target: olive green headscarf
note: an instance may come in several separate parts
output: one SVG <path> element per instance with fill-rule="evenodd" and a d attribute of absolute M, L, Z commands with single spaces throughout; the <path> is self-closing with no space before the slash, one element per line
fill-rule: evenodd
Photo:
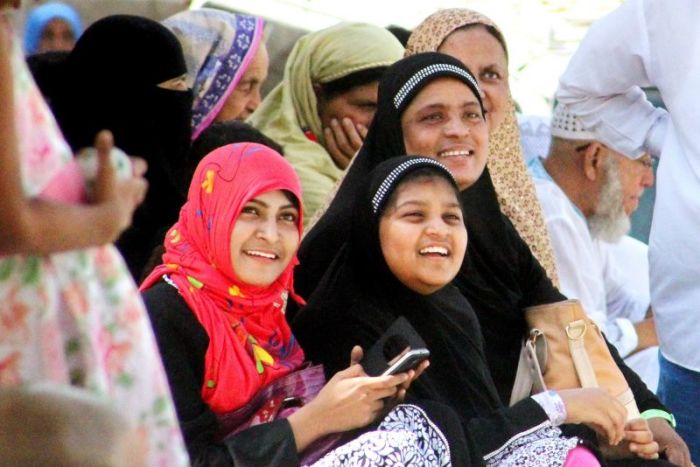
<path fill-rule="evenodd" d="M 289 56 L 285 68 L 283 81 L 272 90 L 249 120 L 252 125 L 283 146 L 286 157 L 295 168 L 301 180 L 306 220 L 311 219 L 315 211 L 321 207 L 343 172 L 337 167 L 324 147 L 323 130 L 317 110 L 317 101 L 313 87 L 314 83 L 322 84 L 330 82 L 355 72 L 378 67 L 388 66 L 403 57 L 404 49 L 395 37 L 385 29 L 373 25 L 351 23 L 338 25 L 300 37 Z M 305 134 L 305 129 L 314 134 L 318 142 L 311 141 Z"/>

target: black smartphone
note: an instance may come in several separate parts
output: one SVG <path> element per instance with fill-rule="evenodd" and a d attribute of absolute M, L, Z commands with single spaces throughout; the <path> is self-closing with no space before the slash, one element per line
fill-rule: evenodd
<path fill-rule="evenodd" d="M 427 346 L 420 336 L 405 317 L 399 317 L 383 334 L 373 346 L 367 350 L 361 363 L 366 373 L 370 376 L 377 376 L 388 374 L 389 369 L 400 363 L 402 368 L 393 369 L 393 373 L 405 371 L 415 367 L 428 356 L 422 357 L 427 352 Z"/>
<path fill-rule="evenodd" d="M 429 350 L 422 348 L 417 349 L 411 349 L 402 355 L 382 373 L 382 376 L 387 375 L 392 375 L 405 372 L 413 369 L 414 370 L 424 361 L 429 358 L 430 354 Z"/>

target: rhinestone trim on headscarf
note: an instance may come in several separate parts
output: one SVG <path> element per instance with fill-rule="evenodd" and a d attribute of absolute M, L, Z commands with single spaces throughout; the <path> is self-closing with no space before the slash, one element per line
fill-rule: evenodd
<path fill-rule="evenodd" d="M 373 213 L 377 214 L 384 201 L 385 196 L 393 185 L 396 179 L 406 170 L 414 165 L 426 163 L 440 168 L 446 171 L 454 182 L 454 178 L 448 168 L 441 163 L 429 158 L 422 157 L 420 158 L 412 159 L 402 163 L 392 170 L 380 185 L 372 199 Z"/>
<path fill-rule="evenodd" d="M 434 64 L 420 70 L 409 79 L 399 90 L 393 99 L 395 107 L 398 110 L 403 101 L 416 85 L 426 78 L 437 73 L 445 72 L 454 73 L 467 79 L 473 85 L 479 97 L 481 93 L 479 86 L 473 77 L 464 70 L 456 66 L 449 64 L 439 63 L 441 64 Z"/>

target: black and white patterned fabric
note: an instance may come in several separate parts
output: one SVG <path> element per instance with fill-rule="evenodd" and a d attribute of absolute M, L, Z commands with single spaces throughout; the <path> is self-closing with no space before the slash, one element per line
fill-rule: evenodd
<path fill-rule="evenodd" d="M 368 432 L 332 451 L 315 463 L 312 467 L 367 466 L 413 466 L 418 467 L 429 466 L 444 467 L 451 466 L 450 450 L 447 441 L 441 431 L 435 426 L 422 409 L 412 405 L 402 404 L 394 408 L 384 419 L 375 431 Z"/>
<path fill-rule="evenodd" d="M 560 429 L 546 422 L 530 430 L 511 440 L 499 450 L 491 453 L 484 457 L 487 467 L 513 467 L 517 466 L 540 467 L 558 467 L 563 465 L 570 450 L 576 447 L 578 443 L 578 438 L 564 438 Z"/>

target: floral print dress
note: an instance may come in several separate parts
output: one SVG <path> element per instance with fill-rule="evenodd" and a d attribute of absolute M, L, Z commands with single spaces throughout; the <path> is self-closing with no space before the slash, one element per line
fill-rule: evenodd
<path fill-rule="evenodd" d="M 106 399 L 129 418 L 148 442 L 147 466 L 171 466 L 188 465 L 188 460 L 154 337 L 141 299 L 120 255 L 112 244 L 42 256 L 0 256 L 0 387 L 40 382 L 50 382 L 78 386 Z M 22 52 L 13 31 L 8 31 L 14 39 L 11 57 L 15 94 L 15 118 L 21 160 L 22 182 L 25 196 L 77 204 L 84 196 L 84 182 L 70 151 L 25 64 Z M 12 13 L 0 12 L 0 28 L 11 28 L 9 17 Z"/>

